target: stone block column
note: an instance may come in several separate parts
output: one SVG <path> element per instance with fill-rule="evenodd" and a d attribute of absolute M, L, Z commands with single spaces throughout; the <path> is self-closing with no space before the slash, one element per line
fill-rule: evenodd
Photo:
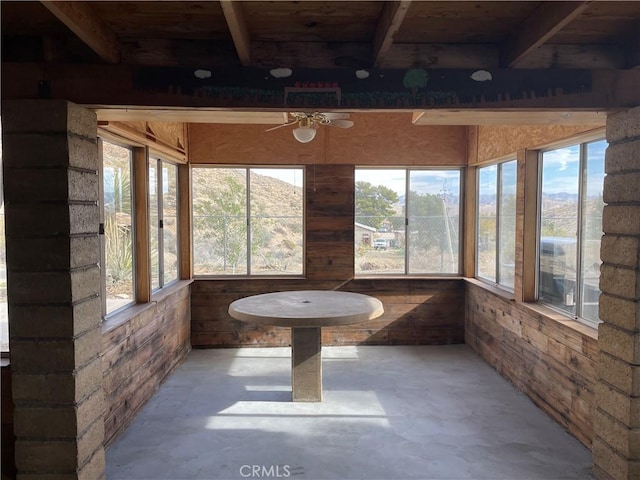
<path fill-rule="evenodd" d="M 640 478 L 640 106 L 630 110 L 610 115 L 607 120 L 607 139 L 609 146 L 606 153 L 604 195 L 605 206 L 603 220 L 604 237 L 601 246 L 602 262 L 600 284 L 600 319 L 598 344 L 600 349 L 596 390 L 596 407 L 594 413 L 594 439 L 592 448 L 595 474 L 600 479 L 630 480 Z"/>
<path fill-rule="evenodd" d="M 99 241 L 97 120 L 93 112 L 62 100 L 16 100 L 2 102 L 3 148 L 10 346 L 18 479 L 34 479 L 43 478 L 96 480 L 104 477 L 104 395 L 102 385 L 101 347 L 102 343 L 99 260 Z"/>

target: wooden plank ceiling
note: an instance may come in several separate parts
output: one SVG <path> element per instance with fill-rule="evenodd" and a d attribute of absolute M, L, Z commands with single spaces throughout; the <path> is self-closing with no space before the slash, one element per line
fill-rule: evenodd
<path fill-rule="evenodd" d="M 71 1 L 1 2 L 2 62 L 25 62 L 89 64 L 117 64 L 135 66 L 235 67 L 246 66 L 269 68 L 371 68 L 398 69 L 417 68 L 514 69 L 628 69 L 640 67 L 640 1 L 446 1 L 238 1 Z"/>

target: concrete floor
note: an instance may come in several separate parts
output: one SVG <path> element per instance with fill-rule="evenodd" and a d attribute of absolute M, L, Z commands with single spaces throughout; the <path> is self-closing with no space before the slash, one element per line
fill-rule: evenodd
<path fill-rule="evenodd" d="M 591 453 L 512 387 L 465 346 L 415 347 L 323 347 L 324 399 L 322 403 L 290 403 L 290 352 L 288 348 L 194 350 L 186 362 L 170 377 L 129 428 L 107 451 L 107 479 L 231 479 L 254 478 L 328 479 L 510 479 L 517 480 L 590 479 Z"/>

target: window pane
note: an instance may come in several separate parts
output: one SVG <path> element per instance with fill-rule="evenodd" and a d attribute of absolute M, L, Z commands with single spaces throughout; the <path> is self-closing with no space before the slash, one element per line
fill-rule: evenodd
<path fill-rule="evenodd" d="M 409 172 L 408 219 L 408 273 L 459 273 L 458 251 L 460 172 L 456 170 L 426 171 L 413 170 Z"/>
<path fill-rule="evenodd" d="M 150 159 L 149 172 L 149 219 L 150 241 L 151 267 L 151 283 L 152 289 L 156 289 L 160 287 L 159 268 L 159 233 L 158 198 L 158 176 L 157 172 L 158 168 L 158 164 L 156 159 Z"/>
<path fill-rule="evenodd" d="M 355 174 L 355 274 L 362 274 L 382 273 L 387 274 L 405 274 L 405 233 L 404 206 L 406 183 L 406 170 L 380 170 L 358 169 Z"/>
<path fill-rule="evenodd" d="M 303 268 L 303 176 L 303 169 L 281 168 L 283 169 L 250 169 L 250 203 L 251 215 L 250 219 L 251 235 L 251 274 L 303 274 Z"/>
<path fill-rule="evenodd" d="M 105 262 L 104 270 L 106 285 L 107 314 L 134 300 L 133 270 L 134 266 L 132 220 L 131 160 L 131 151 L 126 148 L 103 141 L 104 234 Z"/>
<path fill-rule="evenodd" d="M 193 168 L 192 175 L 193 214 L 193 245 L 194 271 L 196 275 L 208 274 L 247 275 L 247 219 L 246 196 L 246 169 L 232 168 Z"/>
<path fill-rule="evenodd" d="M 499 252 L 499 284 L 503 285 L 510 288 L 514 288 L 515 260 L 515 236 L 516 214 L 516 197 L 517 165 L 516 161 L 511 161 L 500 164 L 501 174 L 501 188 L 500 209 L 499 228 L 500 234 L 498 250 Z"/>
<path fill-rule="evenodd" d="M 542 157 L 540 245 L 539 288 L 539 299 L 571 314 L 575 314 L 575 291 L 577 252 L 578 190 L 579 180 L 579 145 L 545 152 Z"/>
<path fill-rule="evenodd" d="M 602 194 L 604 178 L 604 156 L 607 143 L 603 140 L 585 145 L 585 157 L 586 163 L 584 168 L 582 210 L 582 232 L 581 287 L 581 308 L 580 317 L 596 322 L 599 322 L 598 307 L 599 296 L 600 254 L 600 245 L 602 234 L 602 216 L 604 205 Z"/>
<path fill-rule="evenodd" d="M 166 284 L 178 278 L 178 228 L 177 205 L 178 188 L 177 187 L 177 166 L 162 162 L 162 211 L 163 227 L 162 231 L 163 239 L 163 284 Z"/>
<path fill-rule="evenodd" d="M 478 203 L 477 248 L 477 276 L 489 280 L 496 281 L 496 251 L 497 247 L 496 232 L 497 210 L 497 174 L 498 168 L 495 164 L 478 170 Z"/>

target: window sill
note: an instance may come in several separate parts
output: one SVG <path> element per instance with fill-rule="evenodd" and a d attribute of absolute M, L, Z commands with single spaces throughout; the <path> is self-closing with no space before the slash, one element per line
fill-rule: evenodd
<path fill-rule="evenodd" d="M 194 275 L 193 280 L 199 281 L 200 280 L 231 281 L 238 280 L 246 281 L 249 280 L 306 280 L 306 277 L 302 275 L 231 275 L 227 276 L 221 275 Z"/>
<path fill-rule="evenodd" d="M 464 280 L 464 277 L 456 274 L 448 275 L 443 275 L 413 274 L 409 275 L 401 274 L 377 274 L 373 275 L 355 275 L 352 280 L 356 281 L 359 280 L 435 280 L 439 281 L 444 280 Z"/>
<path fill-rule="evenodd" d="M 543 316 L 550 320 L 562 325 L 594 340 L 598 340 L 598 329 L 574 319 L 547 306 L 537 302 L 525 302 L 521 304 L 525 308 Z"/>
<path fill-rule="evenodd" d="M 511 301 L 515 301 L 514 293 L 499 285 L 492 283 L 476 278 L 465 278 L 466 282 L 480 287 L 506 300 Z"/>
<path fill-rule="evenodd" d="M 151 301 L 147 303 L 143 303 L 135 304 L 105 319 L 102 324 L 102 330 L 103 334 L 109 332 L 126 323 L 133 318 L 140 315 L 147 310 L 154 307 L 159 302 L 163 300 L 170 295 L 188 286 L 193 282 L 192 278 L 188 280 L 179 280 L 153 293 Z"/>

